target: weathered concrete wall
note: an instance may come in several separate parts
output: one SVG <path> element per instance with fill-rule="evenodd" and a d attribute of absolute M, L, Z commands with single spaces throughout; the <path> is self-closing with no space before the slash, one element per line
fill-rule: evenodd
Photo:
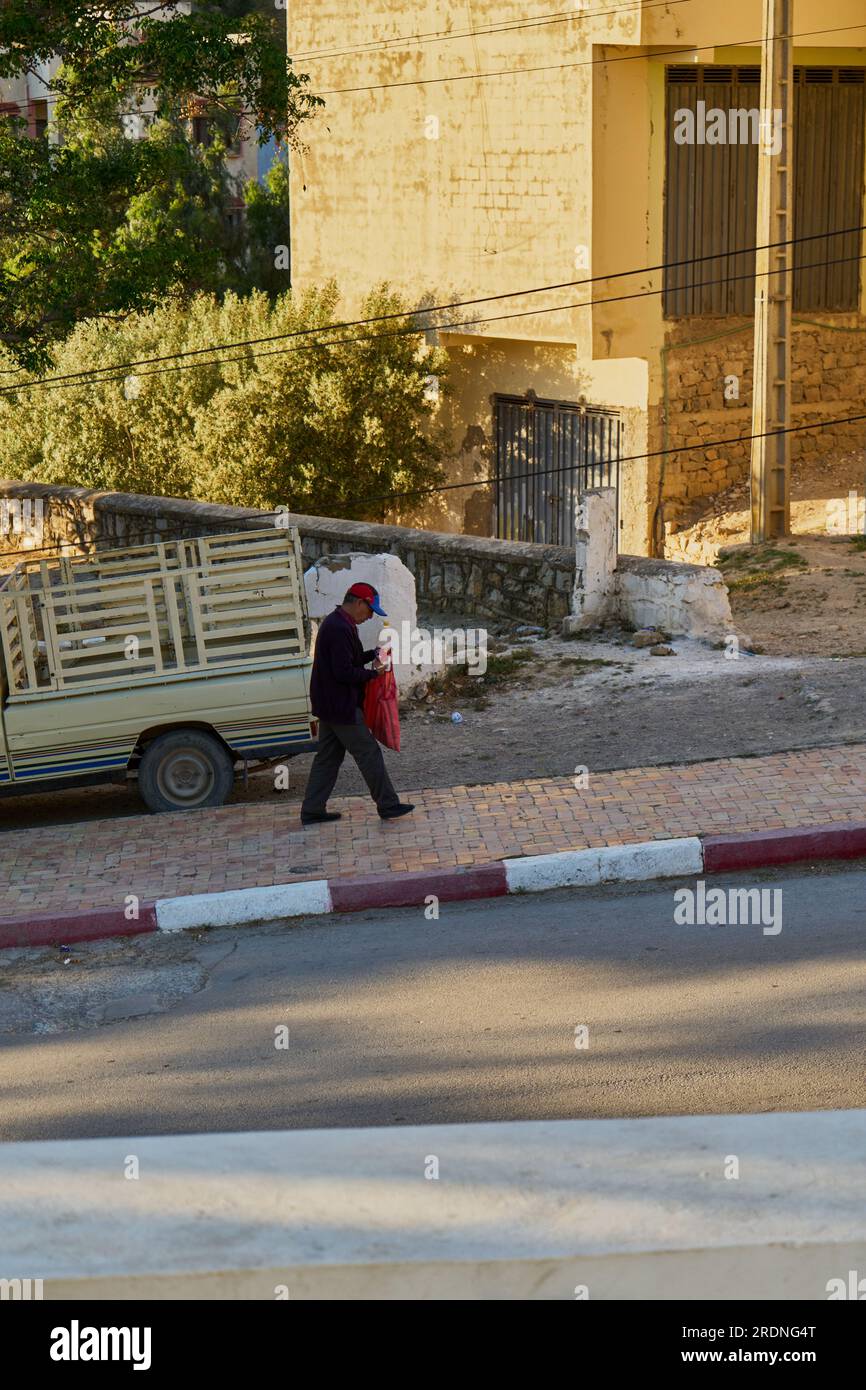
<path fill-rule="evenodd" d="M 591 113 L 594 43 L 636 43 L 640 22 L 631 6 L 623 15 L 583 13 L 575 23 L 528 25 L 525 0 L 474 0 L 471 18 L 444 0 L 364 0 L 351 8 L 342 0 L 290 0 L 287 11 L 288 53 L 331 52 L 308 63 L 313 89 L 326 92 L 327 111 L 304 128 L 305 151 L 292 159 L 293 283 L 300 288 L 336 275 L 347 293 L 358 297 L 384 279 L 414 298 L 432 290 L 446 300 L 499 294 L 505 289 L 559 283 L 576 277 L 576 243 L 591 249 Z M 573 296 L 550 296 L 536 304 L 492 306 L 490 313 L 533 307 L 533 317 L 478 326 L 493 339 L 584 344 L 589 333 L 588 316 L 578 310 L 550 311 Z M 447 42 L 386 45 L 404 34 L 454 31 Z M 498 80 L 473 80 L 478 71 L 506 73 Z"/>
<path fill-rule="evenodd" d="M 701 50 L 709 62 L 758 64 L 762 0 L 694 0 L 687 6 L 577 8 L 581 12 L 533 25 L 521 0 L 475 0 L 465 26 L 445 0 L 365 0 L 348 10 L 344 0 L 288 0 L 289 52 L 322 54 L 306 63 L 314 87 L 326 94 L 327 112 L 303 130 L 307 148 L 292 161 L 293 279 L 298 288 L 336 276 L 356 309 L 358 297 L 384 279 L 399 287 L 411 303 L 462 301 L 553 284 L 565 291 L 466 308 L 467 331 L 442 334 L 454 374 L 453 392 L 441 409 L 451 440 L 450 477 L 461 484 L 490 473 L 493 392 L 618 406 L 626 412 L 621 549 L 648 554 L 680 507 L 742 476 L 748 445 L 705 449 L 706 440 L 749 431 L 747 408 L 733 413 L 716 401 L 724 374 L 671 344 L 701 335 L 701 321 L 665 322 L 661 297 L 666 123 L 663 73 L 673 54 Z M 860 65 L 862 46 L 862 0 L 798 0 L 798 30 L 810 37 L 794 51 L 797 64 Z M 864 358 L 861 348 L 831 330 L 795 343 L 795 423 L 818 421 L 849 396 L 811 398 L 829 356 Z M 396 519 L 444 530 L 489 534 L 490 489 L 458 488 Z M 806 457 L 859 445 L 865 436 L 845 428 L 794 438 Z M 396 42 L 417 29 L 422 14 L 424 31 L 453 35 L 435 44 Z M 667 432 L 670 447 L 688 443 L 696 452 L 661 458 Z M 736 325 L 722 317 L 705 329 L 710 334 Z M 568 287 L 568 282 L 592 277 L 593 285 Z M 665 377 L 672 375 L 665 423 Z M 820 314 L 831 325 L 842 317 Z"/>
<path fill-rule="evenodd" d="M 610 610 L 616 584 L 615 574 L 617 562 L 616 496 L 612 489 L 590 490 L 580 498 L 576 507 L 576 570 L 571 613 L 586 625 L 604 621 Z"/>
<path fill-rule="evenodd" d="M 470 485 L 492 473 L 494 393 L 614 407 L 624 411 L 624 453 L 639 456 L 646 446 L 646 364 L 634 359 L 613 364 L 610 342 L 593 352 L 590 287 L 567 287 L 593 274 L 593 95 L 597 44 L 633 45 L 639 41 L 641 20 L 632 6 L 578 14 L 562 23 L 529 25 L 523 0 L 473 0 L 472 15 L 458 18 L 446 0 L 365 0 L 351 8 L 342 0 L 288 0 L 287 19 L 289 54 L 332 51 L 308 65 L 313 87 L 326 91 L 327 111 L 304 128 L 305 151 L 292 158 L 292 280 L 299 290 L 335 277 L 346 296 L 346 313 L 353 318 L 366 291 L 387 280 L 413 304 L 462 302 L 545 285 L 565 285 L 561 292 L 481 304 L 441 316 L 453 329 L 440 335 L 451 362 L 450 394 L 443 397 L 439 415 L 449 441 L 448 480 L 462 485 L 393 518 L 412 525 L 490 535 L 492 488 Z M 639 458 L 625 476 L 622 545 L 643 553 L 647 535 L 645 466 Z M 385 47 L 387 40 L 418 31 L 455 31 L 446 42 Z M 478 71 L 505 74 L 494 80 L 474 80 Z"/>
<path fill-rule="evenodd" d="M 395 643 L 392 638 L 393 668 L 399 689 L 405 691 L 412 681 L 431 673 L 436 667 L 411 662 L 411 642 L 403 644 L 403 630 L 415 633 L 418 619 L 415 581 L 411 572 L 395 554 L 354 554 L 321 556 L 305 573 L 305 583 L 310 616 L 316 623 L 327 617 L 342 600 L 348 588 L 356 582 L 368 583 L 378 591 L 386 617 L 375 616 L 358 627 L 358 634 L 365 651 L 379 646 L 379 639 L 384 630 L 392 629 L 397 635 Z"/>
<path fill-rule="evenodd" d="M 734 631 L 727 588 L 719 571 L 709 566 L 692 565 L 634 556 L 620 556 L 616 573 L 616 611 L 622 620 L 636 627 L 658 627 L 674 636 L 683 635 L 699 639 L 718 640 Z"/>
<path fill-rule="evenodd" d="M 617 554 L 615 494 L 611 488 L 588 491 L 577 503 L 576 573 L 571 615 L 564 620 L 563 630 L 569 634 L 606 621 L 619 621 L 634 627 L 657 627 L 671 634 L 716 641 L 732 632 L 732 620 L 728 592 L 720 571 L 711 567 Z"/>
<path fill-rule="evenodd" d="M 495 466 L 494 447 L 494 408 L 491 398 L 494 393 L 523 396 L 532 389 L 539 398 L 575 400 L 590 389 L 589 378 L 577 369 L 573 347 L 565 344 L 535 344 L 522 341 L 495 340 L 479 335 L 441 334 L 441 343 L 449 352 L 450 390 L 440 401 L 439 418 L 453 444 L 447 470 L 450 489 L 425 500 L 421 505 L 395 509 L 394 521 L 442 531 L 458 530 L 462 533 L 490 537 L 494 530 L 494 489 L 489 485 L 480 485 L 478 480 L 493 476 Z"/>
<path fill-rule="evenodd" d="M 301 533 L 305 561 L 310 565 L 324 555 L 358 552 L 395 554 L 414 575 L 419 605 L 428 610 L 555 625 L 570 611 L 575 565 L 574 550 L 562 547 L 548 547 L 347 520 L 293 515 L 287 518 Z M 133 545 L 271 525 L 272 515 L 251 509 L 234 508 L 193 501 L 120 494 L 102 494 L 83 489 L 0 481 L 0 498 L 42 501 L 46 546 L 69 545 L 74 552 L 98 546 Z M 16 552 L 23 550 L 19 537 L 7 534 L 2 546 L 10 566 Z"/>

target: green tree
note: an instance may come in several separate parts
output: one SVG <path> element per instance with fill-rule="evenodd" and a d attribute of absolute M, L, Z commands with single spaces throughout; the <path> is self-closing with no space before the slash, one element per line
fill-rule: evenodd
<path fill-rule="evenodd" d="M 288 282 L 290 234 L 289 204 L 290 194 L 288 161 L 279 154 L 262 183 L 250 182 L 245 189 L 246 216 L 245 235 L 237 286 L 238 290 L 261 289 L 275 297 L 284 291 Z"/>
<path fill-rule="evenodd" d="M 92 321 L 78 325 L 56 351 L 57 374 L 101 370 L 112 378 L 89 384 L 66 383 L 0 393 L 0 475 L 60 484 L 69 483 L 101 489 L 194 497 L 229 504 L 383 520 L 390 495 L 434 486 L 442 480 L 443 441 L 436 428 L 428 378 L 435 376 L 447 386 L 447 356 L 442 349 L 427 349 L 418 322 L 407 318 L 355 330 L 326 330 L 339 319 L 339 294 L 331 284 L 300 296 L 287 292 L 273 300 L 262 292 L 218 298 L 200 293 L 188 304 L 167 303 L 151 313 L 133 313 L 116 328 Z M 363 303 L 362 318 L 407 313 L 404 301 L 382 285 Z M 209 348 L 195 367 L 170 362 L 124 366 L 142 359 Z M 274 337 L 280 333 L 305 336 L 213 353 L 213 344 Z"/>
<path fill-rule="evenodd" d="M 50 364 L 52 349 L 83 319 L 117 321 L 130 312 L 152 309 L 166 297 L 226 287 L 249 288 L 260 265 L 261 253 L 231 229 L 225 214 L 233 191 L 225 174 L 224 149 L 241 122 L 263 141 L 276 137 L 288 143 L 321 103 L 287 61 L 278 12 L 200 0 L 188 15 L 171 0 L 149 7 L 123 0 L 8 0 L 0 9 L 0 77 L 20 76 L 56 54 L 63 61 L 56 77 L 53 115 L 63 143 L 27 139 L 21 119 L 0 117 L 0 340 L 20 366 L 37 370 Z M 195 101 L 203 101 L 217 123 L 216 140 L 207 148 L 191 144 L 185 122 Z M 130 112 L 146 116 L 146 139 L 128 139 L 123 117 Z M 254 232 L 265 225 L 268 190 L 259 197 Z"/>

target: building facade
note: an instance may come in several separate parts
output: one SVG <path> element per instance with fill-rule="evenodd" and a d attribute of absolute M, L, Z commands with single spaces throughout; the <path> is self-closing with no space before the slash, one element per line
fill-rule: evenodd
<path fill-rule="evenodd" d="M 6 114 L 26 121 L 28 134 L 33 138 L 45 137 L 49 130 L 52 100 L 51 81 L 57 66 L 57 59 L 37 64 L 35 71 L 16 78 L 0 80 L 0 115 Z"/>
<path fill-rule="evenodd" d="M 762 0 L 679 0 L 671 4 L 581 0 L 568 11 L 539 0 L 473 0 L 456 7 L 441 0 L 286 0 L 289 53 L 328 104 L 304 132 L 305 148 L 292 156 L 293 285 L 298 288 L 336 277 L 350 318 L 371 287 L 386 280 L 415 304 L 462 304 L 441 319 L 439 341 L 449 350 L 452 386 L 439 405 L 453 442 L 449 481 L 466 485 L 399 519 L 457 531 L 539 541 L 569 541 L 574 488 L 618 479 L 621 549 L 658 554 L 694 502 L 717 493 L 748 472 L 750 427 L 757 139 L 772 139 L 772 121 L 759 129 L 748 113 L 758 107 Z M 866 21 L 862 0 L 799 0 L 796 9 L 795 234 L 809 237 L 796 252 L 793 393 L 795 425 L 861 413 L 866 380 L 866 307 L 863 272 Z M 861 422 L 794 437 L 794 453 L 863 448 L 866 436 Z"/>
<path fill-rule="evenodd" d="M 33 138 L 45 138 L 53 142 L 60 141 L 53 114 L 56 96 L 51 84 L 59 66 L 59 59 L 52 58 L 36 65 L 35 71 L 13 79 L 0 79 L 0 116 L 5 113 L 26 120 L 28 134 Z M 226 169 L 235 190 L 230 217 L 235 221 L 245 214 L 244 189 L 251 182 L 263 183 L 279 154 L 275 140 L 260 145 L 256 127 L 250 119 L 243 117 L 236 121 L 236 134 L 226 150 Z M 196 143 L 209 144 L 217 127 L 224 135 L 226 123 L 220 120 L 205 100 L 191 102 L 186 124 L 190 139 Z M 145 97 L 140 103 L 130 102 L 123 116 L 124 130 L 129 139 L 142 139 L 153 117 L 153 104 Z M 140 7 L 156 18 L 162 18 L 162 13 L 142 1 Z M 180 0 L 178 10 L 188 14 L 195 0 Z"/>

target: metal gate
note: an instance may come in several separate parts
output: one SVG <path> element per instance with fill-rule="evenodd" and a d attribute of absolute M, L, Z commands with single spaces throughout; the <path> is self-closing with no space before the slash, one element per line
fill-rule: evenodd
<path fill-rule="evenodd" d="M 584 490 L 601 487 L 615 487 L 618 496 L 622 433 L 620 414 L 594 407 L 519 397 L 495 396 L 494 401 L 495 461 L 495 536 L 500 539 L 572 546 L 575 541 L 575 500 Z"/>

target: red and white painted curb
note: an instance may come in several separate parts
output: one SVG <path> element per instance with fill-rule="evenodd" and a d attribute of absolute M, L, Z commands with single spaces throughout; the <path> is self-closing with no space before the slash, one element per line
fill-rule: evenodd
<path fill-rule="evenodd" d="M 421 905 L 434 895 L 440 902 L 482 899 L 568 887 L 584 887 L 725 872 L 828 859 L 866 857 L 866 822 L 722 836 L 691 837 L 512 858 L 466 868 L 454 867 L 399 874 L 359 875 L 172 898 L 138 906 L 136 916 L 129 920 L 124 909 L 98 909 L 0 921 L 0 948 L 69 944 L 106 937 L 246 925 L 308 916 Z"/>

